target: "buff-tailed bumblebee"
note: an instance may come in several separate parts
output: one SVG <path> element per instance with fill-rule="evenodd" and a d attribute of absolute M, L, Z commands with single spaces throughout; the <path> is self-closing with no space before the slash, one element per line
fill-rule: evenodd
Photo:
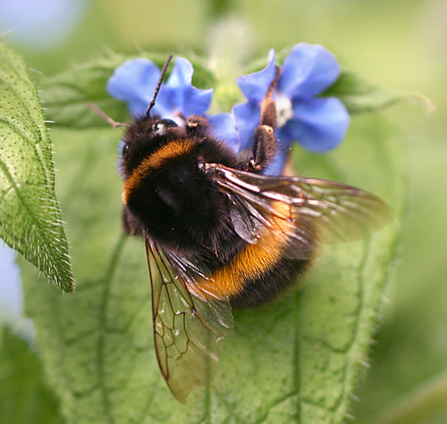
<path fill-rule="evenodd" d="M 171 120 L 150 114 L 172 55 L 165 64 L 146 114 L 131 124 L 116 123 L 96 109 L 112 126 L 126 126 L 120 165 L 123 176 L 123 225 L 126 232 L 142 236 L 145 241 L 152 287 L 152 305 L 156 354 L 162 374 L 175 397 L 183 403 L 193 387 L 205 384 L 209 378 L 209 360 L 216 360 L 215 345 L 232 327 L 231 308 L 250 308 L 269 302 L 308 269 L 321 243 L 360 239 L 391 220 L 390 210 L 380 199 L 362 190 L 339 183 L 320 179 L 262 175 L 265 168 L 274 159 L 278 143 L 275 136 L 276 110 L 272 92 L 281 71 L 277 68 L 277 75 L 262 103 L 259 125 L 253 135 L 253 148 L 248 157 L 238 157 L 223 141 L 213 137 L 207 117 L 195 115 L 186 118 L 181 126 Z"/>

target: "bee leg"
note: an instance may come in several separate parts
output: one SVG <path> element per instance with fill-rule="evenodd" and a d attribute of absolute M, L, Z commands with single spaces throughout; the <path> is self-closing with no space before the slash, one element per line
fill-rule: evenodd
<path fill-rule="evenodd" d="M 244 169 L 253 172 L 261 172 L 273 159 L 277 150 L 277 141 L 274 132 L 276 125 L 277 116 L 275 102 L 272 97 L 273 91 L 279 78 L 281 71 L 279 67 L 277 67 L 276 77 L 271 84 L 261 104 L 261 108 L 260 125 L 255 129 L 252 156 L 249 160 Z"/>
<path fill-rule="evenodd" d="M 115 121 L 104 113 L 101 109 L 92 103 L 87 103 L 87 104 L 93 111 L 94 112 L 103 119 L 109 124 L 113 126 L 114 128 L 121 127 L 125 127 L 129 128 L 131 124 L 124 123 L 120 123 Z"/>
<path fill-rule="evenodd" d="M 269 125 L 259 125 L 256 129 L 254 135 L 254 144 L 251 158 L 246 165 L 245 170 L 252 172 L 261 172 L 273 159 L 276 152 L 276 145 L 277 143 L 273 127 Z"/>
<path fill-rule="evenodd" d="M 266 125 L 271 127 L 274 129 L 276 125 L 277 118 L 275 101 L 272 97 L 273 92 L 281 73 L 281 70 L 278 66 L 276 69 L 276 74 L 275 78 L 272 82 L 261 104 L 261 108 L 260 125 Z"/>

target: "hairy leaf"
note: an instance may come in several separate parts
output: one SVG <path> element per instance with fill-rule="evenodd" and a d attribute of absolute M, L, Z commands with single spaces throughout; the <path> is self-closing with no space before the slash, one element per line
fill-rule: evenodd
<path fill-rule="evenodd" d="M 0 42 L 0 219 L 0 236 L 8 245 L 16 250 L 37 267 L 50 280 L 60 288 L 68 292 L 75 290 L 67 252 L 67 243 L 61 221 L 59 208 L 54 191 L 54 174 L 50 140 L 48 135 L 36 89 L 30 80 L 22 60 Z"/>

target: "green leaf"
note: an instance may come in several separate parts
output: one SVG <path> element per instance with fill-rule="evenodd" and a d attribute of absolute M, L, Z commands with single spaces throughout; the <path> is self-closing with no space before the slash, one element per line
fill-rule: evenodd
<path fill-rule="evenodd" d="M 351 70 L 343 69 L 336 83 L 323 93 L 323 96 L 336 96 L 342 101 L 351 115 L 355 114 L 379 111 L 396 103 L 403 101 L 413 101 L 424 105 L 428 109 L 434 108 L 430 100 L 419 94 L 386 89 L 378 86 L 368 81 Z"/>
<path fill-rule="evenodd" d="M 70 296 L 61 296 L 38 283 L 25 265 L 24 278 L 26 313 L 34 320 L 37 336 L 36 343 L 42 356 L 50 384 L 61 400 L 62 410 L 68 423 L 191 423 L 341 423 L 347 415 L 357 378 L 362 373 L 372 333 L 376 325 L 383 292 L 394 257 L 399 226 L 397 221 L 377 233 L 368 240 L 329 247 L 303 282 L 272 304 L 259 309 L 235 312 L 235 336 L 224 341 L 216 377 L 211 387 L 193 392 L 185 407 L 177 402 L 170 393 L 158 369 L 153 346 L 150 288 L 143 241 L 122 235 L 120 220 L 121 207 L 120 188 L 121 182 L 114 165 L 121 130 L 109 128 L 86 131 L 54 130 L 60 173 L 59 194 L 72 238 L 73 267 L 78 279 L 77 293 Z M 296 170 L 307 176 L 330 178 L 369 190 L 380 196 L 392 206 L 397 220 L 401 216 L 404 202 L 401 139 L 381 116 L 365 115 L 354 120 L 347 140 L 339 149 L 327 155 L 314 155 L 295 149 Z"/>
<path fill-rule="evenodd" d="M 74 291 L 74 286 L 67 251 L 67 244 L 54 191 L 54 174 L 50 142 L 36 90 L 29 78 L 22 60 L 0 42 L 0 219 L 0 237 L 10 246 L 15 249 L 38 268 L 50 280 L 65 291 Z"/>
<path fill-rule="evenodd" d="M 371 422 L 379 422 L 385 424 L 415 424 L 437 422 L 445 422 L 447 394 L 447 374 L 445 371 L 423 384 L 422 384 L 410 393 L 406 393 L 400 400 L 383 412 Z"/>
<path fill-rule="evenodd" d="M 39 82 L 43 90 L 41 96 L 47 110 L 46 114 L 47 118 L 53 121 L 55 126 L 82 128 L 90 128 L 94 126 L 104 126 L 109 125 L 88 107 L 87 103 L 93 103 L 109 116 L 118 122 L 124 122 L 130 118 L 125 103 L 112 98 L 107 94 L 106 85 L 114 70 L 127 60 L 144 57 L 150 59 L 161 69 L 169 54 L 158 53 L 154 54 L 142 53 L 138 55 L 128 56 L 113 54 L 109 57 L 96 59 L 90 62 L 75 66 L 64 72 L 50 78 L 44 78 Z M 210 72 L 199 59 L 189 59 L 194 66 L 193 83 L 197 88 L 210 88 L 214 82 L 214 78 Z M 168 76 L 173 65 L 168 68 Z"/>
<path fill-rule="evenodd" d="M 42 366 L 36 353 L 32 351 L 26 342 L 18 338 L 8 328 L 0 327 L 0 424 L 60 424 L 64 422 L 60 415 L 58 402 L 51 390 L 44 383 Z"/>

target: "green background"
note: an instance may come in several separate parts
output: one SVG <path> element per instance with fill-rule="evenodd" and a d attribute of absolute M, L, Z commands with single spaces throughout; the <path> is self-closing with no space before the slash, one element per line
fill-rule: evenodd
<path fill-rule="evenodd" d="M 423 108 L 409 104 L 398 105 L 385 112 L 396 122 L 406 141 L 409 200 L 396 272 L 387 291 L 388 301 L 375 338 L 377 344 L 371 351 L 369 369 L 357 392 L 360 401 L 354 403 L 352 414 L 360 423 L 379 422 L 374 417 L 389 413 L 401 402 L 413 402 L 412 392 L 435 380 L 435 388 L 447 385 L 447 287 L 445 283 L 447 272 L 447 221 L 444 214 L 447 209 L 447 144 L 444 136 L 447 124 L 445 112 L 447 100 L 447 4 L 442 1 L 341 1 L 251 0 L 227 2 L 148 0 L 102 1 L 88 2 L 83 20 L 70 40 L 50 52 L 40 53 L 6 41 L 22 55 L 29 66 L 49 76 L 65 69 L 73 62 L 82 62 L 96 57 L 108 49 L 133 53 L 141 47 L 147 50 L 170 49 L 179 55 L 206 52 L 209 31 L 212 20 L 230 11 L 247 26 L 247 51 L 262 55 L 271 47 L 278 49 L 303 41 L 322 44 L 335 53 L 341 63 L 378 84 L 387 88 L 421 92 L 432 100 L 438 111 L 428 114 Z M 435 406 L 439 413 L 428 419 L 413 422 L 442 423 L 447 421 L 447 403 L 445 408 Z"/>

